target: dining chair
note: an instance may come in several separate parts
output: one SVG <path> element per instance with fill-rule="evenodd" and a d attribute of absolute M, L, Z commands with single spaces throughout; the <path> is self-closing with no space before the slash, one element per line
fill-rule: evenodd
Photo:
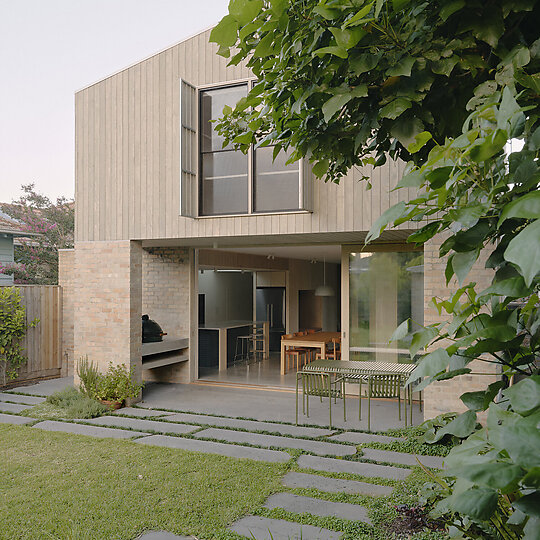
<path fill-rule="evenodd" d="M 327 347 L 325 353 L 325 359 L 336 360 L 341 360 L 341 337 L 333 338 L 330 343 Z M 322 357 L 321 353 L 317 351 L 316 355 L 316 359 L 321 359 Z"/>
<path fill-rule="evenodd" d="M 342 377 L 334 377 L 329 373 L 324 373 L 309 371 L 297 371 L 296 390 L 296 424 L 298 424 L 298 400 L 299 386 L 300 380 L 302 385 L 302 411 L 309 419 L 309 396 L 318 396 L 322 404 L 323 398 L 328 398 L 329 408 L 329 427 L 332 428 L 332 398 L 336 404 L 338 399 L 343 399 L 343 417 L 346 422 L 345 379 Z"/>
<path fill-rule="evenodd" d="M 303 365 L 304 361 L 308 354 L 308 349 L 300 347 L 292 346 L 293 347 L 285 345 L 285 350 L 286 370 L 289 371 L 289 362 L 292 358 L 293 361 L 296 360 L 296 368 L 298 372 L 299 366 Z M 282 339 L 291 339 L 294 337 L 298 337 L 298 333 L 294 334 L 287 334 L 282 337 Z"/>
<path fill-rule="evenodd" d="M 368 431 L 370 431 L 370 412 L 372 398 L 398 398 L 398 417 L 401 422 L 401 392 L 403 385 L 403 378 L 401 375 L 389 374 L 380 374 L 376 375 L 367 375 L 368 418 Z M 405 415 L 405 426 L 407 426 L 407 390 L 405 389 L 404 409 Z M 362 396 L 360 391 L 359 399 L 361 400 Z M 359 406 L 359 416 L 360 414 L 360 404 Z"/>

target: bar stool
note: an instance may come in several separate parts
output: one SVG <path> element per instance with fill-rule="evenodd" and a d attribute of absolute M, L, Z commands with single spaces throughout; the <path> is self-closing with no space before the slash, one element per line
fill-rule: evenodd
<path fill-rule="evenodd" d="M 251 335 L 243 335 L 241 336 L 237 336 L 236 340 L 235 349 L 235 354 L 233 359 L 233 363 L 239 362 L 243 360 L 247 362 L 249 361 L 250 348 L 252 345 L 252 339 Z"/>

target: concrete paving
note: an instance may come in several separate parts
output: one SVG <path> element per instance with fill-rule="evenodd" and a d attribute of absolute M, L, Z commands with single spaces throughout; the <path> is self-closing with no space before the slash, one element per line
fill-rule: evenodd
<path fill-rule="evenodd" d="M 268 422 L 287 422 L 295 425 L 295 392 L 277 390 L 194 384 L 148 383 L 143 390 L 143 401 L 139 406 L 157 409 L 168 409 L 194 413 L 220 415 L 242 418 L 248 418 Z M 372 402 L 371 419 L 372 430 L 383 431 L 392 428 L 404 427 L 404 420 L 398 421 L 396 401 L 379 399 Z M 333 417 L 333 426 L 343 429 L 367 430 L 367 415 L 359 422 L 357 415 L 357 397 L 347 397 L 348 420 L 344 423 L 339 406 Z M 317 401 L 317 406 L 310 408 L 310 418 L 300 415 L 299 420 L 303 423 L 318 426 L 328 426 L 328 408 L 326 402 L 321 407 Z M 417 425 L 423 422 L 423 414 L 416 405 L 413 410 L 413 423 Z"/>
<path fill-rule="evenodd" d="M 385 462 L 396 463 L 413 466 L 417 466 L 418 462 L 416 458 L 426 467 L 443 469 L 444 457 L 434 456 L 415 455 L 406 453 L 391 451 L 368 448 L 362 448 L 363 453 L 362 457 L 376 461 L 381 461 Z"/>
<path fill-rule="evenodd" d="M 237 458 L 244 458 L 258 461 L 277 462 L 287 462 L 291 457 L 288 453 L 280 451 L 246 447 L 238 445 L 226 444 L 201 440 L 167 436 L 165 435 L 152 435 L 141 439 L 137 439 L 135 442 L 143 444 L 176 448 L 190 451 L 214 454 Z"/>
<path fill-rule="evenodd" d="M 353 455 L 357 452 L 356 447 L 352 446 L 339 444 L 277 436 L 213 428 L 209 428 L 195 434 L 195 438 L 214 439 L 230 442 L 251 444 L 266 447 L 277 447 L 299 449 L 321 455 L 331 455 L 340 456 Z"/>
<path fill-rule="evenodd" d="M 157 411 L 146 409 L 130 407 L 125 407 L 110 413 L 111 414 L 125 415 L 139 417 L 143 418 L 150 417 L 162 417 L 174 415 L 175 413 L 164 411 Z"/>
<path fill-rule="evenodd" d="M 346 442 L 356 444 L 364 444 L 373 442 L 384 443 L 384 444 L 391 443 L 397 441 L 404 441 L 404 438 L 391 437 L 387 436 L 368 433 L 356 432 L 345 432 L 338 435 L 334 435 L 328 438 L 328 440 L 333 440 L 342 442 Z"/>
<path fill-rule="evenodd" d="M 411 472 L 411 470 L 402 468 L 366 463 L 305 455 L 301 455 L 298 459 L 298 465 L 302 468 L 338 473 L 346 473 L 355 474 L 367 477 L 376 477 L 397 480 L 404 480 Z"/>
<path fill-rule="evenodd" d="M 147 436 L 147 433 L 110 428 L 93 426 L 64 422 L 47 420 L 34 425 L 33 428 L 36 428 L 48 431 L 56 431 L 103 438 L 127 439 L 135 437 L 140 437 Z"/>
<path fill-rule="evenodd" d="M 0 423 L 3 423 L 21 425 L 36 421 L 34 420 L 36 419 L 7 414 L 1 414 L 0 412 Z"/>
<path fill-rule="evenodd" d="M 8 412 L 17 414 L 33 406 L 31 405 L 26 405 L 11 403 L 0 402 L 0 411 L 4 412 Z"/>
<path fill-rule="evenodd" d="M 309 525 L 303 525 L 296 523 L 283 520 L 273 519 L 257 516 L 247 516 L 233 524 L 229 529 L 239 534 L 247 537 L 253 540 L 336 540 L 342 537 L 342 533 Z"/>
<path fill-rule="evenodd" d="M 270 509 L 281 508 L 291 512 L 299 514 L 308 513 L 314 515 L 325 517 L 336 517 L 347 520 L 356 521 L 361 521 L 367 523 L 371 523 L 368 517 L 366 508 L 359 505 L 329 501 L 311 497 L 300 496 L 290 493 L 278 493 L 269 497 L 263 507 Z"/>
<path fill-rule="evenodd" d="M 231 418 L 185 413 L 178 413 L 166 418 L 167 421 L 182 422 L 190 422 L 212 426 L 221 427 L 239 428 L 251 431 L 265 431 L 279 434 L 306 437 L 317 437 L 330 435 L 335 431 L 321 428 L 305 427 L 287 424 L 254 421 Z"/>
<path fill-rule="evenodd" d="M 136 430 L 148 431 L 152 431 L 160 433 L 166 433 L 183 434 L 192 432 L 200 428 L 190 425 L 168 423 L 137 418 L 131 418 L 108 416 L 101 417 L 85 420 L 84 421 L 95 425 L 119 427 L 120 428 L 128 428 Z"/>
<path fill-rule="evenodd" d="M 316 489 L 323 492 L 340 493 L 354 494 L 376 496 L 388 496 L 394 491 L 392 487 L 358 481 L 325 477 L 314 474 L 301 473 L 295 472 L 288 472 L 282 480 L 283 485 L 287 487 L 293 488 Z"/>
<path fill-rule="evenodd" d="M 164 531 L 150 531 L 139 536 L 134 540 L 192 540 L 195 538 L 192 536 L 180 536 Z"/>
<path fill-rule="evenodd" d="M 43 381 L 34 384 L 30 384 L 18 387 L 12 389 L 12 391 L 28 395 L 43 396 L 48 396 L 58 391 L 65 389 L 66 387 L 73 386 L 73 376 L 69 377 L 57 378 Z"/>
<path fill-rule="evenodd" d="M 0 392 L 0 401 L 18 403 L 30 405 L 36 405 L 42 403 L 45 399 L 45 398 L 16 394 L 8 393 L 4 392 Z"/>

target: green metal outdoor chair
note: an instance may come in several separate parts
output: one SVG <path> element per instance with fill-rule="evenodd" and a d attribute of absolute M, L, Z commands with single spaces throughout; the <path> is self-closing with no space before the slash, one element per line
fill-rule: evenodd
<path fill-rule="evenodd" d="M 403 385 L 403 376 L 391 374 L 386 375 L 379 374 L 381 375 L 368 375 L 367 377 L 368 417 L 368 431 L 370 431 L 370 414 L 371 398 L 398 398 L 398 417 L 401 422 L 401 392 Z M 407 396 L 405 395 L 404 403 L 405 415 L 405 426 L 407 426 Z M 361 401 L 361 384 L 360 387 L 360 394 L 359 398 Z M 360 404 L 359 406 L 359 417 L 360 415 Z"/>
<path fill-rule="evenodd" d="M 329 373 L 324 373 L 309 371 L 298 371 L 296 383 L 296 424 L 298 424 L 298 400 L 299 386 L 300 380 L 302 385 L 302 397 L 303 413 L 309 418 L 309 396 L 319 396 L 321 403 L 324 398 L 328 398 L 329 404 L 329 421 L 330 429 L 332 426 L 332 398 L 336 404 L 338 398 L 343 400 L 343 413 L 344 421 L 346 421 L 345 386 L 345 379 L 341 377 L 336 377 Z"/>

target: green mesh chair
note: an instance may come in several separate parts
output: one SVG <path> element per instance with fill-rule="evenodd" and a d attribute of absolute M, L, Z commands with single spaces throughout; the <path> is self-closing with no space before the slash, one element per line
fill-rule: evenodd
<path fill-rule="evenodd" d="M 328 398 L 329 406 L 329 421 L 330 429 L 332 426 L 332 398 L 336 404 L 338 398 L 343 400 L 343 413 L 344 421 L 346 421 L 345 388 L 345 379 L 341 377 L 336 377 L 329 373 L 324 373 L 309 371 L 298 371 L 296 382 L 296 424 L 298 424 L 298 395 L 301 382 L 303 413 L 309 418 L 309 396 L 318 396 L 322 404 L 323 398 Z"/>
<path fill-rule="evenodd" d="M 367 378 L 368 415 L 368 431 L 370 431 L 370 414 L 371 398 L 398 398 L 398 417 L 401 422 L 401 392 L 403 385 L 403 377 L 400 375 L 389 374 L 387 375 L 368 375 Z M 407 426 L 407 400 L 405 395 L 404 403 L 405 415 L 405 426 Z"/>

